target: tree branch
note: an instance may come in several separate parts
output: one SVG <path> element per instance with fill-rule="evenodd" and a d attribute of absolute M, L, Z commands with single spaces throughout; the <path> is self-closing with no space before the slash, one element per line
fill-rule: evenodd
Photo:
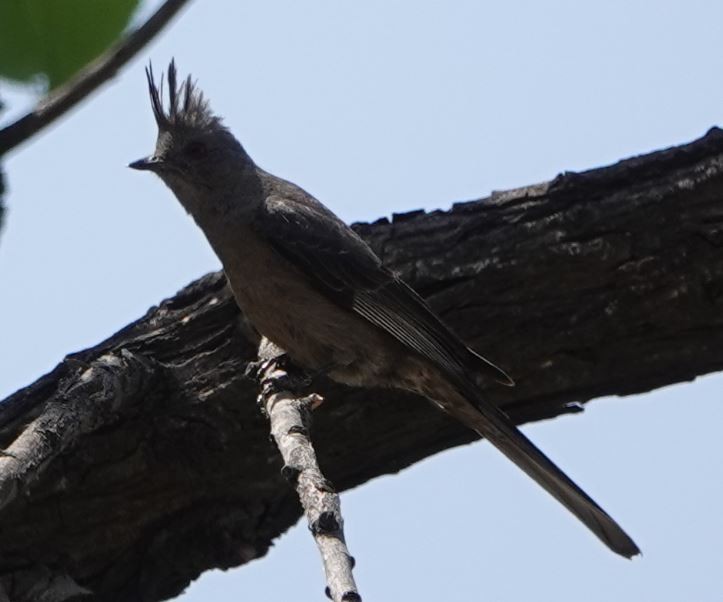
<path fill-rule="evenodd" d="M 281 463 L 255 402 L 256 386 L 243 376 L 245 365 L 257 358 L 258 340 L 237 308 L 221 274 L 212 274 L 194 283 L 100 345 L 68 357 L 54 370 L 0 404 L 0 446 L 12 454 L 0 459 L 3 505 L 0 513 L 0 582 L 13 602 L 39 599 L 11 587 L 29 573 L 72 590 L 90 589 L 96 601 L 159 600 L 175 596 L 204 569 L 234 567 L 264 555 L 274 539 L 302 516 L 298 500 L 280 475 Z M 581 410 L 583 402 L 595 397 L 641 392 L 723 369 L 723 131 L 714 129 L 698 141 L 580 174 L 566 173 L 546 183 L 501 193 L 445 211 L 416 212 L 356 227 L 387 263 L 413 285 L 466 341 L 510 372 L 519 386 L 486 391 L 518 423 Z M 340 492 L 382 474 L 392 473 L 441 450 L 474 440 L 476 436 L 419 399 L 393 392 L 350 389 L 322 381 L 318 392 L 333 401 L 314 411 L 316 452 L 325 472 Z"/>
<path fill-rule="evenodd" d="M 187 4 L 188 0 L 166 0 L 156 12 L 140 27 L 128 34 L 80 71 L 64 85 L 50 92 L 32 111 L 0 130 L 0 156 L 4 155 L 64 114 L 109 79 L 163 29 L 168 22 Z"/>
<path fill-rule="evenodd" d="M 283 363 L 284 352 L 264 338 L 259 349 L 260 370 L 258 376 L 261 392 L 259 398 L 271 423 L 271 433 L 284 461 L 282 472 L 287 479 L 294 484 L 322 558 L 327 584 L 327 595 L 334 602 L 361 602 L 352 573 L 353 560 L 346 546 L 339 496 L 321 472 L 309 434 L 311 425 L 311 410 L 322 402 L 322 398 L 316 394 L 300 398 L 290 391 L 288 385 L 291 375 Z"/>

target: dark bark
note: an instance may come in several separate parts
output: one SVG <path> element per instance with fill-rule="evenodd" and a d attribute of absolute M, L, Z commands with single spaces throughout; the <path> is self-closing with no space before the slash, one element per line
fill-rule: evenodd
<path fill-rule="evenodd" d="M 245 364 L 255 358 L 257 340 L 237 310 L 220 273 L 199 280 L 95 348 L 71 355 L 53 371 L 0 405 L 0 443 L 7 451 L 0 461 L 0 581 L 13 601 L 39 599 L 30 586 L 69 592 L 87 587 L 100 600 L 157 600 L 175 595 L 204 569 L 235 566 L 266 553 L 271 541 L 301 517 L 296 495 L 279 473 L 282 464 L 255 403 L 256 385 L 243 377 Z M 723 132 L 715 129 L 696 142 L 587 172 L 562 174 L 549 183 L 492 195 L 488 199 L 455 205 L 450 211 L 416 212 L 356 227 L 390 265 L 413 284 L 469 343 L 505 368 L 519 382 L 515 389 L 495 388 L 488 391 L 518 423 L 580 410 L 580 404 L 597 396 L 635 394 L 723 368 Z M 315 412 L 314 438 L 322 468 L 340 491 L 401 468 L 435 452 L 473 440 L 476 436 L 418 399 L 392 392 L 353 390 L 321 382 L 320 391 L 328 401 Z"/>

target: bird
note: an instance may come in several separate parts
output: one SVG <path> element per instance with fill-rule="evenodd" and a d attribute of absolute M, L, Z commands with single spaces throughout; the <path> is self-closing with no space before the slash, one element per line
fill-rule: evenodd
<path fill-rule="evenodd" d="M 483 437 L 562 504 L 614 552 L 629 559 L 641 552 L 633 540 L 610 516 L 514 425 L 505 412 L 481 393 L 481 383 L 515 384 L 507 373 L 471 349 L 441 321 L 421 296 L 389 269 L 355 231 L 304 189 L 260 168 L 213 110 L 191 75 L 179 82 L 175 63 L 172 59 L 167 70 L 168 103 L 164 103 L 163 75 L 158 85 L 151 64 L 145 69 L 152 110 L 158 130 L 154 154 L 128 164 L 133 169 L 153 172 L 167 185 L 200 228 L 220 261 L 238 306 L 257 331 L 286 352 L 294 364 L 313 373 L 322 372 L 335 381 L 351 386 L 392 388 L 417 393 Z"/>

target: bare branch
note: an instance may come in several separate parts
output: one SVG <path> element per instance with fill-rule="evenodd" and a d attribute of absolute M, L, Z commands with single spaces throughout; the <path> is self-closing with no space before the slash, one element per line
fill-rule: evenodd
<path fill-rule="evenodd" d="M 187 4 L 188 0 L 167 0 L 144 24 L 128 34 L 80 71 L 69 81 L 59 88 L 50 92 L 32 111 L 0 130 L 0 156 L 4 155 L 64 114 L 109 79 L 163 29 L 170 20 Z"/>
<path fill-rule="evenodd" d="M 301 398 L 292 394 L 288 385 L 290 374 L 281 362 L 285 352 L 263 338 L 259 350 L 259 358 L 262 363 L 258 376 L 261 392 L 259 396 L 271 424 L 271 433 L 284 460 L 282 474 L 294 484 L 322 558 L 327 584 L 327 596 L 335 602 L 361 602 L 352 572 L 354 562 L 346 546 L 339 496 L 319 468 L 315 451 L 309 435 L 311 423 L 311 410 L 322 402 L 322 398 L 317 393 Z"/>

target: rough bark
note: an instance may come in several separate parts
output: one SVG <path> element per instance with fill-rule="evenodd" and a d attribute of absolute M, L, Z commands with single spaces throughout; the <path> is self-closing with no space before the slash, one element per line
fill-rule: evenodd
<path fill-rule="evenodd" d="M 0 404 L 0 444 L 7 452 L 0 459 L 0 583 L 11 601 L 38 600 L 38 583 L 58 601 L 87 588 L 100 600 L 158 600 L 176 595 L 204 569 L 239 565 L 265 554 L 271 542 L 302 515 L 295 493 L 280 475 L 281 462 L 256 405 L 256 385 L 243 377 L 246 363 L 255 359 L 258 340 L 237 310 L 220 274 L 211 274 L 194 283 L 97 347 L 68 356 L 56 369 Z M 519 382 L 515 389 L 496 388 L 488 392 L 518 423 L 581 410 L 581 404 L 594 397 L 646 391 L 723 368 L 723 131 L 715 129 L 693 143 L 583 173 L 566 173 L 547 183 L 501 193 L 445 211 L 416 212 L 356 227 L 389 264 L 411 282 L 471 345 L 502 365 Z M 475 436 L 418 399 L 396 393 L 348 389 L 322 382 L 320 392 L 330 401 L 315 412 L 314 437 L 322 469 L 340 491 L 397 470 L 438 451 L 473 440 Z"/>

